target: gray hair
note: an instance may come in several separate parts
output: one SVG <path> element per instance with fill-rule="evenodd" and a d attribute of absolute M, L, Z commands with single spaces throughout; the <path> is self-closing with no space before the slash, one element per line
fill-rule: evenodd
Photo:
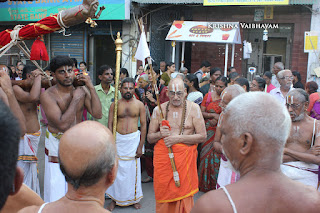
<path fill-rule="evenodd" d="M 232 94 L 231 95 L 232 100 L 233 99 L 237 96 L 243 93 L 245 93 L 245 91 L 240 85 L 236 84 L 232 85 L 231 85 L 224 89 L 224 93 Z"/>
<path fill-rule="evenodd" d="M 287 110 L 286 107 L 276 100 L 272 95 L 262 92 L 251 92 L 249 93 L 245 93 L 237 97 L 230 102 L 227 106 L 225 111 L 228 115 L 227 119 L 228 123 L 232 124 L 234 137 L 239 137 L 244 133 L 248 132 L 252 134 L 254 138 L 264 138 L 264 143 L 274 143 L 271 145 L 278 145 L 281 149 L 285 144 L 289 135 L 291 127 L 291 119 Z"/>
<path fill-rule="evenodd" d="M 76 191 L 80 186 L 83 186 L 88 187 L 95 184 L 101 179 L 103 175 L 108 174 L 110 173 L 116 162 L 116 149 L 114 143 L 107 142 L 109 143 L 106 143 L 105 149 L 100 151 L 100 153 L 96 153 L 95 158 L 94 160 L 93 160 L 89 163 L 88 164 L 84 170 L 81 175 L 77 175 L 77 176 L 69 174 L 67 172 L 59 156 L 60 167 L 61 171 L 64 175 L 67 182 L 71 184 Z"/>
<path fill-rule="evenodd" d="M 182 73 L 178 73 L 175 78 L 179 78 L 180 77 L 183 81 L 185 79 L 185 75 Z"/>
<path fill-rule="evenodd" d="M 288 92 L 287 97 L 291 96 L 297 98 L 297 100 L 301 103 L 309 102 L 309 97 L 308 93 L 304 90 L 300 88 L 296 88 L 298 89 L 290 90 L 292 91 Z"/>
<path fill-rule="evenodd" d="M 282 79 L 283 78 L 285 73 L 289 71 L 292 73 L 291 70 L 285 69 L 287 70 L 282 70 L 278 72 L 277 77 L 277 78 Z"/>
<path fill-rule="evenodd" d="M 284 64 L 281 62 L 277 62 L 276 61 L 275 66 L 281 70 L 282 70 L 286 69 L 284 68 Z"/>
<path fill-rule="evenodd" d="M 182 73 L 183 73 L 187 70 L 189 70 L 185 67 L 181 67 L 179 72 Z"/>

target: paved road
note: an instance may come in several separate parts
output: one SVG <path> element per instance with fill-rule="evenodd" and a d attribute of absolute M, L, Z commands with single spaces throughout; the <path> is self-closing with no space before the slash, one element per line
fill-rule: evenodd
<path fill-rule="evenodd" d="M 125 207 L 116 207 L 113 212 L 116 213 L 154 213 L 155 211 L 155 198 L 153 188 L 153 184 L 152 182 L 150 183 L 143 183 L 142 186 L 143 194 L 144 198 L 141 201 L 142 208 L 140 210 L 136 210 L 133 206 Z M 45 132 L 45 128 L 42 128 L 42 133 L 38 150 L 38 163 L 39 177 L 41 193 L 41 197 L 43 198 L 43 187 L 44 165 L 44 146 Z M 196 200 L 204 193 L 200 192 L 195 195 L 195 200 Z M 111 201 L 110 199 L 106 199 L 105 206 L 106 207 Z M 146 174 L 142 173 L 142 178 L 144 178 Z"/>

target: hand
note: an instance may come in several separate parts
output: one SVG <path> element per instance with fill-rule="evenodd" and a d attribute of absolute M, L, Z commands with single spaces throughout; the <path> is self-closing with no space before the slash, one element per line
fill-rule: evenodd
<path fill-rule="evenodd" d="M 5 70 L 0 70 L 0 85 L 3 90 L 5 93 L 9 92 L 13 92 L 11 81 L 9 76 L 6 72 Z"/>
<path fill-rule="evenodd" d="M 140 158 L 142 155 L 142 147 L 138 146 L 136 153 L 136 158 Z"/>
<path fill-rule="evenodd" d="M 154 99 L 152 94 L 148 91 L 147 90 L 146 96 L 150 102 L 156 102 L 156 100 Z"/>
<path fill-rule="evenodd" d="M 90 89 L 90 88 L 94 88 L 93 83 L 92 85 L 91 79 L 89 75 L 80 74 L 78 77 L 79 80 L 84 82 L 86 86 Z"/>
<path fill-rule="evenodd" d="M 210 119 L 209 121 L 208 119 L 210 126 L 216 126 L 218 122 L 217 121 L 216 119 Z"/>
<path fill-rule="evenodd" d="M 307 151 L 307 153 L 312 154 L 316 156 L 320 155 L 320 146 L 318 145 L 316 145 L 312 147 Z"/>
<path fill-rule="evenodd" d="M 170 136 L 170 131 L 168 126 L 161 126 L 160 129 L 161 138 L 164 138 Z"/>
<path fill-rule="evenodd" d="M 167 147 L 169 148 L 174 145 L 178 143 L 179 143 L 179 135 L 172 135 L 174 136 L 169 136 L 164 138 L 164 142 Z"/>
<path fill-rule="evenodd" d="M 82 12 L 83 16 L 85 16 L 93 18 L 95 17 L 95 13 L 97 12 L 99 4 L 98 0 L 84 0 L 83 2 L 83 6 L 84 8 Z"/>
<path fill-rule="evenodd" d="M 73 98 L 76 98 L 78 100 L 82 99 L 85 95 L 85 93 L 81 86 L 77 87 L 73 92 Z"/>
<path fill-rule="evenodd" d="M 38 69 L 35 70 L 31 72 L 31 73 L 34 78 L 38 77 L 39 76 L 43 76 L 44 75 L 43 72 Z"/>

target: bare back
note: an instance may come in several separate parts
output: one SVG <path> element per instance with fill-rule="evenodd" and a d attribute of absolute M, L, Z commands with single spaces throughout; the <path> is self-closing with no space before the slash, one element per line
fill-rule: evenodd
<path fill-rule="evenodd" d="M 38 120 L 37 105 L 39 103 L 23 103 L 19 102 L 19 104 L 24 115 L 26 120 L 26 133 L 34 133 L 40 130 L 40 125 Z"/>
<path fill-rule="evenodd" d="M 267 175 L 245 179 L 241 179 L 236 183 L 226 186 L 226 188 L 232 199 L 238 212 L 255 213 L 284 213 L 282 212 L 299 213 L 303 212 L 314 213 L 319 212 L 320 206 L 320 194 L 313 188 L 292 180 L 288 178 L 279 172 L 276 174 Z M 221 189 L 217 190 L 211 191 L 204 195 L 198 200 L 192 213 L 204 213 L 211 212 L 232 213 L 233 211 L 231 204 L 225 192 Z"/>

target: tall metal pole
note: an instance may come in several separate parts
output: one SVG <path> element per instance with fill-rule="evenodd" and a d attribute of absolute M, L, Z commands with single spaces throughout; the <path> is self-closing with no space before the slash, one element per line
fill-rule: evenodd
<path fill-rule="evenodd" d="M 225 49 L 225 64 L 224 73 L 224 77 L 227 77 L 227 73 L 228 59 L 228 44 L 227 42 Z"/>
<path fill-rule="evenodd" d="M 113 132 L 114 140 L 116 141 L 117 118 L 118 104 L 118 95 L 119 85 L 120 67 L 121 60 L 122 46 L 123 42 L 120 37 L 120 32 L 118 32 L 117 34 L 117 38 L 115 41 L 116 49 L 116 65 L 115 84 L 115 90 L 114 105 L 114 109 L 113 128 Z"/>

